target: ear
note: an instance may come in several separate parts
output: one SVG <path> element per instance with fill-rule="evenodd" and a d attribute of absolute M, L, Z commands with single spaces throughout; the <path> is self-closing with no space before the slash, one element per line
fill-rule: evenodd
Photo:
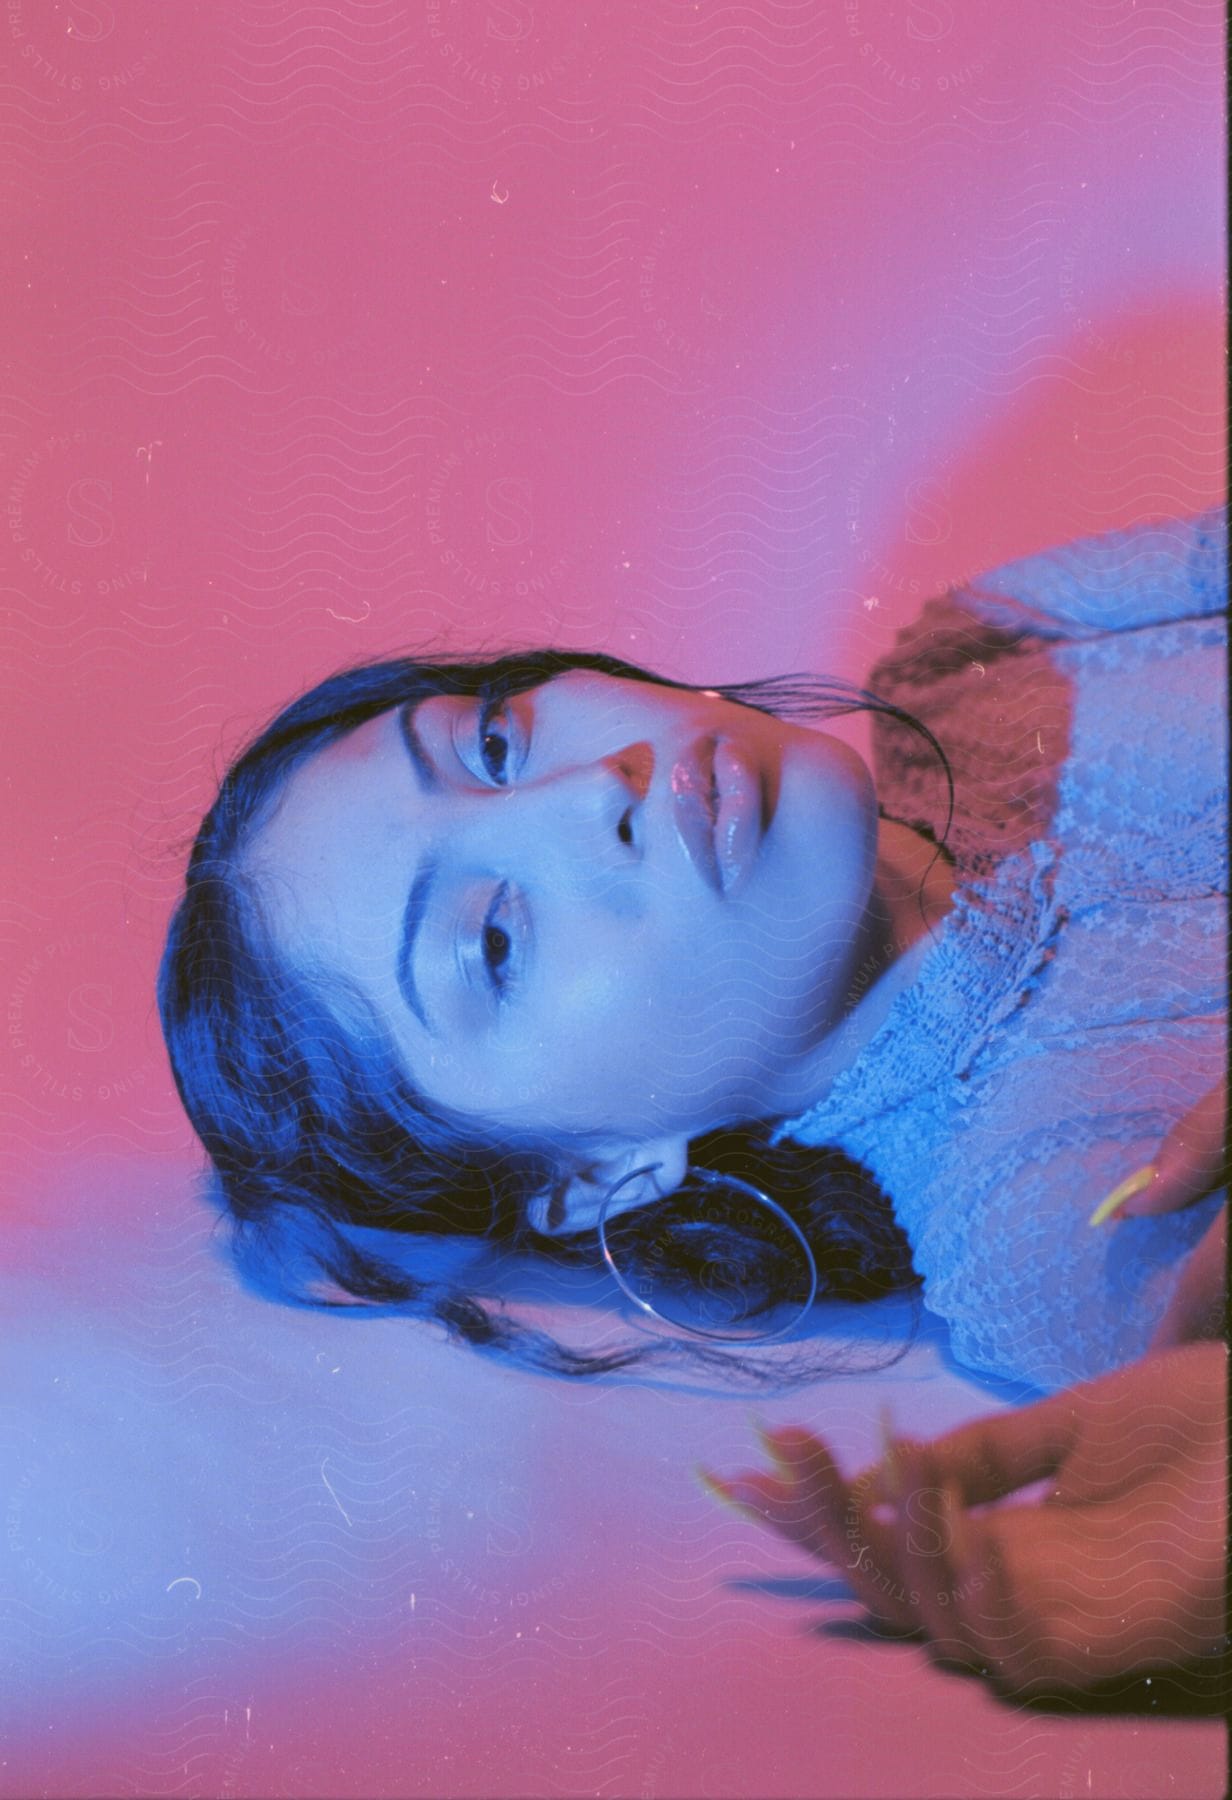
<path fill-rule="evenodd" d="M 651 1203 L 673 1192 L 684 1180 L 688 1166 L 688 1138 L 681 1136 L 650 1141 L 593 1160 L 565 1175 L 549 1189 L 535 1196 L 528 1204 L 527 1215 L 532 1228 L 543 1235 L 559 1236 L 597 1228 L 605 1199 L 613 1186 L 638 1170 L 651 1169 L 623 1186 L 613 1200 L 608 1216 Z"/>

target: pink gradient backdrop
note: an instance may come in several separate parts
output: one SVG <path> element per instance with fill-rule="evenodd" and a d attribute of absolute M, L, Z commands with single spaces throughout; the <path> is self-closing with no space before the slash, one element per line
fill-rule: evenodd
<path fill-rule="evenodd" d="M 566 1 L 5 0 L 0 18 L 4 320 L 2 415 L 4 1187 L 17 1370 L 0 1414 L 18 1604 L 0 1790 L 7 1794 L 836 1794 L 1221 1792 L 1222 1740 L 1213 1724 L 1032 1718 L 930 1671 L 921 1654 L 815 1641 L 798 1616 L 718 1589 L 715 1567 L 809 1582 L 788 1552 L 698 1498 L 679 1441 L 716 1466 L 750 1459 L 730 1406 L 464 1371 L 404 1328 L 290 1319 L 239 1294 L 209 1262 L 192 1180 L 200 1156 L 170 1083 L 152 999 L 153 972 L 187 844 L 226 757 L 292 693 L 344 663 L 427 643 L 598 647 L 708 682 L 808 666 L 859 679 L 927 595 L 1005 558 L 1108 527 L 1197 510 L 1224 493 L 1223 17 L 1211 0 L 1043 0 L 1029 8 L 934 0 L 737 4 Z M 383 1607 L 394 1461 L 422 1498 L 445 1468 L 450 1505 L 508 1503 L 536 1649 L 441 1570 L 426 1513 L 400 1516 L 398 1591 L 423 1588 L 427 1622 Z M 318 1504 L 330 1443 L 356 1483 L 342 1516 L 376 1521 L 366 1560 L 353 1530 L 294 1574 L 276 1562 L 280 1519 Z M 929 1362 L 938 1423 L 988 1409 L 990 1393 Z M 823 1415 L 871 1454 L 866 1404 L 826 1388 Z M 356 1379 L 343 1409 L 303 1387 L 338 1362 Z M 210 1621 L 165 1609 L 210 1569 Z M 479 1417 L 512 1461 L 468 1462 Z M 313 1432 L 308 1478 L 277 1456 Z"/>

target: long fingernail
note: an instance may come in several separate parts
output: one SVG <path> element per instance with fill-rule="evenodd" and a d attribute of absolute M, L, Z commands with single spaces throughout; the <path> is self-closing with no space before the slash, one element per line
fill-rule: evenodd
<path fill-rule="evenodd" d="M 705 1469 L 701 1464 L 695 1464 L 692 1469 L 696 1478 L 711 1496 L 743 1516 L 746 1510 L 746 1503 L 738 1500 L 725 1483 Z"/>
<path fill-rule="evenodd" d="M 1157 1171 L 1155 1163 L 1149 1163 L 1129 1176 L 1100 1203 L 1089 1218 L 1088 1225 L 1093 1227 L 1104 1223 L 1131 1198 L 1149 1186 L 1155 1177 Z"/>
<path fill-rule="evenodd" d="M 775 1464 L 780 1473 L 789 1478 L 794 1479 L 797 1472 L 794 1464 L 777 1443 L 772 1430 L 760 1421 L 755 1414 L 750 1414 L 751 1422 L 765 1452 Z"/>
<path fill-rule="evenodd" d="M 892 1414 L 889 1404 L 881 1406 L 879 1417 L 882 1458 L 880 1475 L 876 1485 L 888 1500 L 896 1504 L 900 1503 L 902 1489 L 900 1464 L 894 1439 Z"/>
<path fill-rule="evenodd" d="M 961 1491 L 952 1479 L 947 1478 L 942 1484 L 942 1488 L 950 1530 L 950 1545 L 954 1564 L 960 1570 L 969 1566 L 971 1555 L 971 1539 Z"/>

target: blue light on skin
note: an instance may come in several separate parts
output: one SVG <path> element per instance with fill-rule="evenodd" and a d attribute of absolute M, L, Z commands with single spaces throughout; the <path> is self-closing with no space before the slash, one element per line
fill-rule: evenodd
<path fill-rule="evenodd" d="M 470 697 L 433 696 L 416 707 L 409 736 L 396 709 L 370 720 L 297 767 L 249 851 L 248 868 L 260 876 L 270 924 L 292 963 L 305 954 L 355 980 L 388 1027 L 421 1094 L 492 1129 L 569 1139 L 577 1172 L 553 1229 L 593 1226 L 609 1185 L 644 1163 L 662 1164 L 655 1176 L 621 1190 L 619 1209 L 646 1203 L 683 1179 L 689 1138 L 721 1125 L 792 1115 L 818 1100 L 871 1035 L 931 944 L 918 902 L 924 871 L 931 926 L 950 908 L 954 871 L 917 832 L 878 817 L 873 779 L 861 756 L 834 736 L 702 693 L 574 670 L 506 701 L 494 714 Z M 726 893 L 702 877 L 677 828 L 671 776 L 718 739 L 755 772 L 761 803 L 755 850 L 736 887 Z M 413 894 L 414 949 L 400 970 L 399 957 Z"/>

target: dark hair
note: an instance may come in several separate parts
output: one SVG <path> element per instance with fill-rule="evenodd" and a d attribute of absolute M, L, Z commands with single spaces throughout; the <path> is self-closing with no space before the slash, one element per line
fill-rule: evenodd
<path fill-rule="evenodd" d="M 454 1339 L 510 1363 L 559 1375 L 595 1376 L 643 1362 L 688 1362 L 739 1373 L 761 1388 L 802 1374 L 802 1364 L 778 1354 L 771 1368 L 740 1353 L 668 1337 L 593 1354 L 563 1345 L 543 1331 L 487 1307 L 451 1275 L 428 1275 L 445 1239 L 497 1279 L 518 1259 L 603 1270 L 596 1232 L 547 1239 L 526 1222 L 526 1200 L 561 1174 L 552 1146 L 484 1135 L 416 1094 L 390 1040 L 362 995 L 333 971 L 327 980 L 290 969 L 276 950 L 245 855 L 248 840 L 280 795 L 287 775 L 315 752 L 395 705 L 448 693 L 498 701 L 577 668 L 677 688 L 688 687 L 609 655 L 532 650 L 477 663 L 453 657 L 396 657 L 345 669 L 319 683 L 277 715 L 234 761 L 196 835 L 158 973 L 158 1003 L 173 1074 L 185 1109 L 214 1167 L 216 1195 L 232 1223 L 231 1252 L 240 1270 L 259 1291 L 304 1306 L 386 1308 L 441 1324 Z M 919 1287 L 906 1238 L 869 1173 L 837 1150 L 768 1144 L 774 1120 L 710 1133 L 689 1147 L 693 1163 L 751 1179 L 793 1215 L 814 1250 L 820 1296 L 856 1300 Z M 949 764 L 932 734 L 903 710 L 845 682 L 790 676 L 717 688 L 723 698 L 783 717 L 829 717 L 866 708 L 890 714 L 927 738 L 944 766 L 954 808 Z M 704 1256 L 682 1248 L 671 1271 L 685 1286 L 696 1283 Z M 414 1248 L 414 1272 L 401 1260 Z"/>

